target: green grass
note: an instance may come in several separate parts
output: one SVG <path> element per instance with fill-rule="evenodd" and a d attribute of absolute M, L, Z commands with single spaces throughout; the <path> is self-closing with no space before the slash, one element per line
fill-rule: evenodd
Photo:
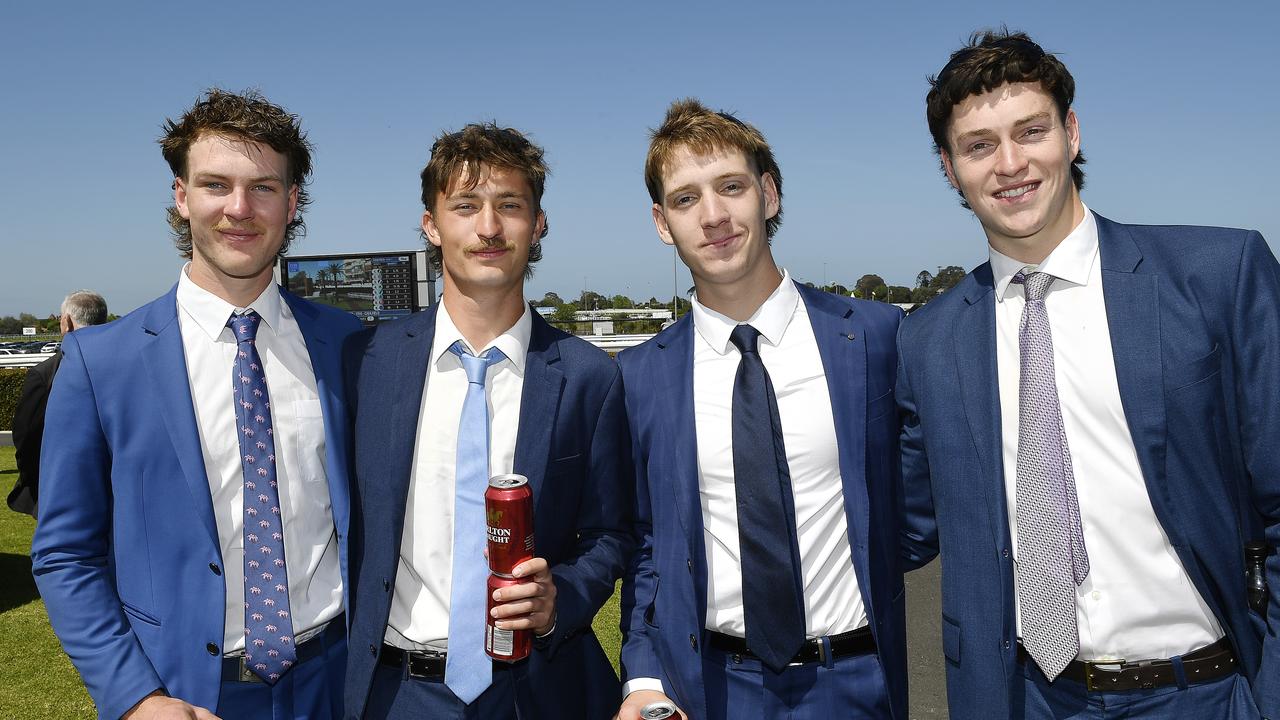
<path fill-rule="evenodd" d="M 6 677 L 0 684 L 0 718 L 7 720 L 35 720 L 95 717 L 94 707 L 70 661 L 62 651 L 48 623 L 44 606 L 39 599 L 30 570 L 29 549 L 35 522 L 28 516 L 0 507 L 0 668 L 5 668 Z M 0 492 L 6 495 L 16 480 L 17 473 L 13 447 L 0 447 Z"/>
<path fill-rule="evenodd" d="M 0 720 L 46 720 L 94 718 L 94 706 L 69 660 L 62 651 L 49 625 L 43 603 L 39 600 L 30 571 L 29 549 L 35 524 L 32 518 L 0 506 L 0 668 L 4 668 L 6 677 L 0 683 Z M 616 669 L 620 644 L 618 596 L 616 592 L 594 620 L 594 629 Z M 17 473 L 13 447 L 0 447 L 0 494 L 6 495 L 16 480 Z"/>

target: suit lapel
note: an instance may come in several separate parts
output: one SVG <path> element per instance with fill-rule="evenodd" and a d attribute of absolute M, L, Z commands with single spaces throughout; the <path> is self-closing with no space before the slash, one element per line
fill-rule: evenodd
<path fill-rule="evenodd" d="M 995 332 L 995 299 L 990 264 L 982 264 L 964 279 L 963 291 L 966 304 L 955 324 L 953 339 L 955 359 L 963 404 L 978 457 L 982 487 L 991 516 L 991 526 L 996 530 L 996 546 L 1004 546 L 1010 536 L 1003 464 L 1002 435 L 999 401 L 999 384 Z"/>
<path fill-rule="evenodd" d="M 365 394 L 359 399 L 360 407 L 390 407 L 390 413 L 376 413 L 366 410 L 362 415 L 361 423 L 367 418 L 379 418 L 369 424 L 358 442 L 367 442 L 370 448 L 386 448 L 386 457 L 381 459 L 370 458 L 369 462 L 376 465 L 385 462 L 385 470 L 378 490 L 386 493 L 389 518 L 393 525 L 394 551 L 398 552 L 403 533 L 414 451 L 434 335 L 436 315 L 439 305 L 435 305 L 387 328 L 389 335 L 388 349 L 395 357 L 373 364 L 375 368 L 391 370 L 383 379 L 360 386 Z M 375 486 L 373 478 L 364 478 L 362 484 L 367 494 Z M 368 389 L 377 387 L 377 394 L 368 393 Z M 365 368 L 371 367 L 366 357 Z"/>
<path fill-rule="evenodd" d="M 552 433 L 556 423 L 559 404 L 565 377 L 557 366 L 560 360 L 559 349 L 551 327 L 537 313 L 533 313 L 529 350 L 526 356 L 525 369 L 513 469 L 528 478 L 536 508 L 552 449 Z"/>
<path fill-rule="evenodd" d="M 189 383 L 180 327 L 177 321 L 176 285 L 169 293 L 149 305 L 142 327 L 146 335 L 140 355 L 152 382 L 152 388 L 159 398 L 159 411 L 188 488 L 197 515 L 202 521 L 214 547 L 220 547 L 209 487 Z"/>
<path fill-rule="evenodd" d="M 678 513 L 678 517 L 687 537 L 695 538 L 696 545 L 701 546 L 704 531 L 698 482 L 697 444 L 693 380 L 693 335 L 695 331 L 691 313 L 680 320 L 665 333 L 658 337 L 660 352 L 655 354 L 656 371 L 654 381 L 666 390 L 660 394 L 667 403 L 663 411 L 664 422 L 669 423 L 674 469 L 670 478 L 672 494 Z M 667 482 L 665 478 L 658 477 L 658 482 Z"/>
<path fill-rule="evenodd" d="M 1161 354 L 1159 294 L 1156 276 L 1137 272 L 1142 260 L 1141 253 L 1124 227 L 1094 214 L 1097 220 L 1104 300 L 1121 401 L 1147 489 L 1157 513 L 1168 506 L 1163 482 L 1166 450 L 1166 418 L 1163 391 L 1163 376 Z M 1161 521 L 1164 528 L 1173 529 L 1175 524 Z"/>
<path fill-rule="evenodd" d="M 853 308 L 829 295 L 797 285 L 808 312 L 825 373 L 834 421 L 848 534 L 860 587 L 870 588 L 867 552 L 858 549 L 868 547 L 870 530 L 869 503 L 866 476 L 866 415 L 867 405 L 866 376 L 866 348 L 863 328 L 856 317 Z"/>

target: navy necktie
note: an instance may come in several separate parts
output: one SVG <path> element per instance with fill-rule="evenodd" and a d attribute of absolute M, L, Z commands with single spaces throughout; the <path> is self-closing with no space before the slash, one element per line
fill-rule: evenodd
<path fill-rule="evenodd" d="M 237 353 L 232 379 L 244 481 L 243 514 L 246 666 L 268 684 L 274 684 L 296 661 L 289 601 L 281 509 L 278 490 L 275 447 L 270 402 L 262 362 L 255 344 L 261 317 L 251 310 L 241 315 L 232 315 L 228 322 L 237 340 Z"/>
<path fill-rule="evenodd" d="M 732 442 L 745 624 L 747 646 L 770 668 L 778 673 L 793 659 L 805 640 L 805 617 L 793 499 L 777 403 L 769 376 L 758 354 L 759 331 L 749 325 L 737 325 L 729 339 L 742 352 L 732 395 Z"/>

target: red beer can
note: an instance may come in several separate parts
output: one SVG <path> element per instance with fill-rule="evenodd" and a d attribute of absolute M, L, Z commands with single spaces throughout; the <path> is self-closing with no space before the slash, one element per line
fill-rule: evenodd
<path fill-rule="evenodd" d="M 532 494 L 525 476 L 517 474 L 492 476 L 485 494 L 486 519 L 488 538 L 488 561 L 491 572 L 509 578 L 517 564 L 534 558 L 534 539 Z"/>
<path fill-rule="evenodd" d="M 485 649 L 488 655 L 495 660 L 507 662 L 515 662 L 527 658 L 531 652 L 533 631 L 529 630 L 512 630 L 502 629 L 495 626 L 497 620 L 490 614 L 496 603 L 493 598 L 494 590 L 521 584 L 523 580 L 490 574 L 487 585 L 486 620 Z"/>

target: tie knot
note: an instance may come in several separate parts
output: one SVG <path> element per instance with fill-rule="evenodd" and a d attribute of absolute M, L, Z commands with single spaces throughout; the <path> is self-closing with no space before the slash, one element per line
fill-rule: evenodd
<path fill-rule="evenodd" d="M 730 339 L 731 343 L 743 354 L 750 353 L 758 353 L 758 341 L 761 334 L 757 329 L 750 325 L 746 324 L 740 324 L 735 327 L 731 334 Z"/>
<path fill-rule="evenodd" d="M 449 351 L 459 357 L 461 361 L 469 382 L 473 384 L 484 385 L 488 367 L 506 358 L 505 354 L 496 347 L 487 350 L 476 356 L 468 352 L 462 340 L 458 340 L 450 346 Z"/>
<path fill-rule="evenodd" d="M 1014 275 L 1012 282 L 1024 285 L 1024 291 L 1027 301 L 1033 302 L 1043 300 L 1045 294 L 1056 278 L 1052 275 L 1044 272 L 1034 272 L 1027 274 L 1021 271 Z"/>
<path fill-rule="evenodd" d="M 261 322 L 261 316 L 251 310 L 243 314 L 232 314 L 226 325 L 232 329 L 238 343 L 255 341 L 256 335 Z"/>

